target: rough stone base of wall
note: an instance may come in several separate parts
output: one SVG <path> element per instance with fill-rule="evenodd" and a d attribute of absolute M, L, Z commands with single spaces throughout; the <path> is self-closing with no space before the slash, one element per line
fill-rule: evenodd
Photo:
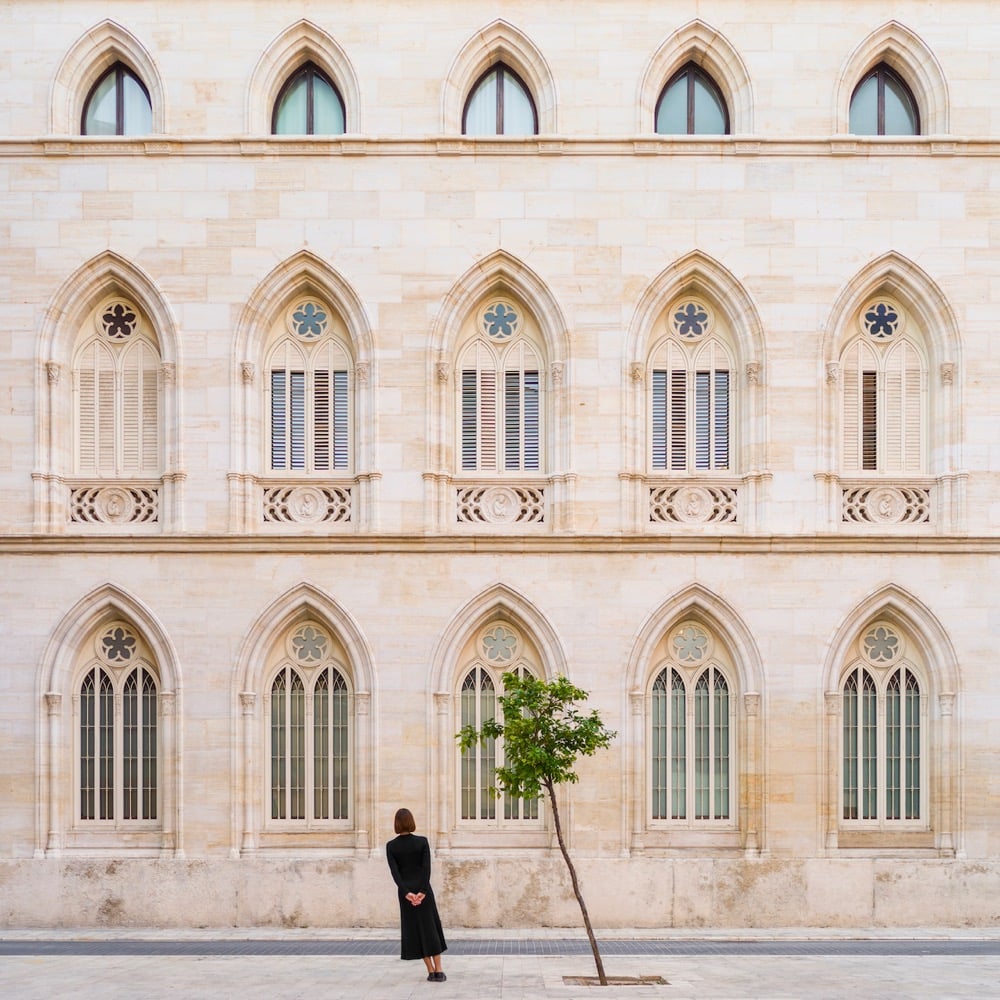
<path fill-rule="evenodd" d="M 646 858 L 578 860 L 586 901 L 597 928 L 739 927 L 976 927 L 1000 922 L 1000 863 L 957 860 L 839 859 L 782 860 Z M 270 928 L 393 927 L 398 919 L 395 891 L 382 856 L 359 859 L 297 859 L 258 856 L 236 860 L 54 858 L 0 861 L 0 926 L 8 928 L 199 928 L 222 927 Z M 579 914 L 561 858 L 449 858 L 436 861 L 433 880 L 444 922 L 451 927 L 579 927 Z"/>

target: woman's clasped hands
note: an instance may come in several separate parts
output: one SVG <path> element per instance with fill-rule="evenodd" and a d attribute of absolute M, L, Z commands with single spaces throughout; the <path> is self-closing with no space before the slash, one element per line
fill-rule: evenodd
<path fill-rule="evenodd" d="M 420 905 L 424 901 L 425 895 L 423 892 L 415 893 L 411 892 L 406 894 L 405 898 L 415 907 Z"/>

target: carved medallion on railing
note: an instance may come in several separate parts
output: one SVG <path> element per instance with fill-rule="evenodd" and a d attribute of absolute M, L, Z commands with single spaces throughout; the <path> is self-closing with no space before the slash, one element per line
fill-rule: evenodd
<path fill-rule="evenodd" d="M 931 517 L 931 501 L 929 488 L 880 485 L 845 488 L 842 492 L 842 522 L 847 523 L 876 525 L 909 524 L 929 524 Z"/>
<path fill-rule="evenodd" d="M 519 524 L 544 524 L 545 493 L 543 488 L 526 486 L 503 486 L 463 487 L 457 490 L 457 521 L 461 523 L 474 523 L 500 525 Z"/>
<path fill-rule="evenodd" d="M 350 522 L 352 518 L 352 491 L 350 487 L 301 485 L 287 486 L 266 487 L 263 492 L 263 519 L 265 523 L 291 523 L 310 524 Z"/>
<path fill-rule="evenodd" d="M 106 486 L 88 486 L 74 488 L 71 493 L 70 504 L 70 521 L 74 523 L 97 524 L 128 524 L 157 523 L 159 519 L 159 488 L 153 487 Z"/>
<path fill-rule="evenodd" d="M 738 489 L 734 487 L 691 485 L 655 487 L 650 489 L 649 521 L 656 523 L 695 524 L 733 524 L 737 522 L 738 508 Z"/>

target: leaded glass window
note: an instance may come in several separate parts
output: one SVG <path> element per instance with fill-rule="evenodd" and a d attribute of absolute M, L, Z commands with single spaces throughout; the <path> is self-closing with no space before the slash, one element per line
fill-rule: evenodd
<path fill-rule="evenodd" d="M 483 723 L 496 717 L 499 710 L 498 692 L 502 692 L 502 674 L 510 670 L 519 674 L 534 673 L 522 662 L 523 642 L 514 629 L 504 624 L 495 624 L 486 628 L 477 640 L 479 655 L 483 661 L 472 666 L 464 675 L 459 694 L 460 727 L 469 725 L 479 729 Z M 460 795 L 459 814 L 462 820 L 488 822 L 498 826 L 514 825 L 539 819 L 539 800 L 518 798 L 502 794 L 497 796 L 491 792 L 496 786 L 495 767 L 503 764 L 503 741 L 490 740 L 460 752 Z"/>
<path fill-rule="evenodd" d="M 307 63 L 299 69 L 286 81 L 275 102 L 272 124 L 272 133 L 278 135 L 336 135 L 345 133 L 345 108 L 339 92 L 328 76 L 313 63 Z"/>
<path fill-rule="evenodd" d="M 841 769 L 842 821 L 868 826 L 921 821 L 924 813 L 923 796 L 924 783 L 921 686 L 916 674 L 906 660 L 902 637 L 889 623 L 876 623 L 865 632 L 859 650 L 861 659 L 845 676 L 842 687 Z"/>
<path fill-rule="evenodd" d="M 919 110 L 912 93 L 901 77 L 883 62 L 877 66 L 858 84 L 851 98 L 849 116 L 849 128 L 851 133 L 859 135 L 907 135 L 914 136 L 920 134 Z"/>
<path fill-rule="evenodd" d="M 351 729 L 349 688 L 343 672 L 330 661 L 332 644 L 329 635 L 318 625 L 308 623 L 296 629 L 289 637 L 285 647 L 289 657 L 272 679 L 269 694 L 269 791 L 271 820 L 305 828 L 350 819 L 351 773 Z"/>
<path fill-rule="evenodd" d="M 149 93 L 140 79 L 120 61 L 114 65 L 96 82 L 85 100 L 81 128 L 82 134 L 103 136 L 116 135 L 148 135 L 152 130 L 152 111 Z"/>
<path fill-rule="evenodd" d="M 720 135 L 729 133 L 729 117 L 726 102 L 719 88 L 708 74 L 694 63 L 687 63 L 666 85 L 659 98 L 655 114 L 655 131 L 660 134 L 674 135 L 695 134 Z"/>
<path fill-rule="evenodd" d="M 527 136 L 537 134 L 538 130 L 537 112 L 530 91 L 518 75 L 503 63 L 499 63 L 485 72 L 474 85 L 465 106 L 463 117 L 463 134 L 475 136 L 503 135 L 510 136 Z"/>
<path fill-rule="evenodd" d="M 728 823 L 733 819 L 733 757 L 731 751 L 733 711 L 730 683 L 724 670 L 714 659 L 714 640 L 699 624 L 689 621 L 673 631 L 666 646 L 672 662 L 656 674 L 651 691 L 650 771 L 651 819 L 696 826 L 701 824 Z"/>
<path fill-rule="evenodd" d="M 96 821 L 115 826 L 158 819 L 159 804 L 158 689 L 156 677 L 151 667 L 141 654 L 137 637 L 126 624 L 115 623 L 100 634 L 96 645 L 97 661 L 88 667 L 79 688 L 78 779 L 79 798 L 77 815 L 82 822 Z"/>

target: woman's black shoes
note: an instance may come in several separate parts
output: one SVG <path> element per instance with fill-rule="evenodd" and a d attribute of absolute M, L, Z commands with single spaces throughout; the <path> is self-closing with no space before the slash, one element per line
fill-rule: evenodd
<path fill-rule="evenodd" d="M 443 971 L 439 972 L 433 972 L 429 973 L 427 977 L 427 981 L 434 982 L 441 982 L 446 981 L 447 978 L 445 973 Z"/>

